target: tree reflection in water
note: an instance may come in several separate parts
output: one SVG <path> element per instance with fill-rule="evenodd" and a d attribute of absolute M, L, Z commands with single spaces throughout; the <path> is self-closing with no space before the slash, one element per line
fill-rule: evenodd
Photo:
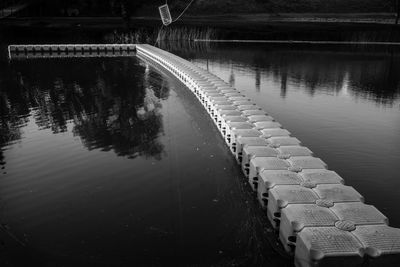
<path fill-rule="evenodd" d="M 162 116 L 160 112 L 162 99 L 168 98 L 169 90 L 158 74 L 150 71 L 147 67 L 141 66 L 136 58 L 86 59 L 76 59 L 40 60 L 16 61 L 0 66 L 2 73 L 0 80 L 1 121 L 0 144 L 1 148 L 11 143 L 22 138 L 21 128 L 31 120 L 41 129 L 50 129 L 55 134 L 68 131 L 68 126 L 72 124 L 72 132 L 81 138 L 82 142 L 89 150 L 96 149 L 107 151 L 113 150 L 118 156 L 133 158 L 138 156 L 151 157 L 161 159 L 163 152 L 163 146 L 158 137 L 163 133 Z M 0 161 L 5 164 L 1 153 Z"/>
<path fill-rule="evenodd" d="M 195 60 L 204 68 L 209 65 L 219 66 L 230 73 L 226 78 L 231 84 L 235 79 L 235 72 L 246 73 L 250 76 L 255 77 L 255 88 L 257 92 L 262 79 L 271 79 L 275 81 L 280 81 L 281 97 L 285 98 L 287 94 L 288 83 L 294 85 L 312 96 L 319 92 L 334 94 L 348 93 L 355 97 L 375 102 L 379 105 L 385 105 L 392 106 L 400 96 L 400 80 L 398 76 L 400 69 L 400 60 L 399 53 L 395 51 L 374 51 L 375 47 L 351 47 L 297 46 L 293 46 L 281 44 L 275 46 L 264 44 L 197 43 L 197 46 L 190 45 L 185 49 L 182 43 L 163 45 L 168 50 L 190 60 Z M 348 92 L 342 92 L 345 87 Z"/>

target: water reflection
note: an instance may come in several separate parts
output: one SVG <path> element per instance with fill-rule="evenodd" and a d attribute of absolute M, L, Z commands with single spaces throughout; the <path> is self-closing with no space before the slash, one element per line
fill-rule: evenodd
<path fill-rule="evenodd" d="M 342 94 L 343 88 L 348 88 L 348 93 L 355 97 L 374 101 L 378 104 L 392 106 L 395 100 L 399 98 L 400 92 L 400 80 L 398 76 L 400 72 L 400 55 L 393 52 L 371 52 L 359 48 L 338 49 L 337 47 L 333 50 L 310 47 L 306 48 L 281 45 L 279 46 L 255 45 L 209 44 L 198 49 L 195 57 L 192 52 L 187 54 L 186 49 L 181 49 L 182 43 L 179 48 L 170 45 L 166 47 L 170 50 L 187 58 L 191 58 L 208 67 L 212 64 L 216 67 L 220 66 L 225 69 L 229 69 L 229 76 L 225 79 L 231 83 L 235 81 L 235 72 L 242 72 L 249 76 L 255 77 L 255 88 L 259 91 L 261 80 L 268 79 L 280 82 L 281 97 L 285 98 L 287 94 L 288 83 L 304 89 L 308 94 L 312 96 L 319 92 L 333 94 Z"/>
<path fill-rule="evenodd" d="M 72 132 L 81 138 L 82 142 L 89 150 L 100 149 L 107 151 L 113 150 L 117 155 L 132 158 L 139 156 L 152 157 L 160 159 L 163 153 L 163 146 L 157 138 L 163 133 L 162 116 L 159 111 L 161 107 L 160 101 L 168 97 L 169 91 L 167 86 L 159 86 L 154 82 L 162 79 L 157 74 L 137 65 L 137 59 L 131 58 L 120 59 L 64 59 L 60 65 L 59 60 L 46 60 L 12 61 L 10 68 L 4 65 L 1 67 L 3 74 L 0 78 L 1 92 L 0 96 L 1 106 L 1 131 L 0 135 L 1 147 L 23 138 L 21 130 L 32 119 L 41 130 L 49 129 L 55 134 L 68 131 L 68 125 L 72 123 Z"/>
<path fill-rule="evenodd" d="M 378 50 L 373 47 L 341 47 L 283 45 L 241 44 L 210 44 L 205 53 L 202 49 L 194 56 L 178 49 L 173 51 L 208 69 L 228 82 L 234 80 L 236 88 L 243 92 L 274 117 L 306 146 L 327 163 L 330 169 L 335 170 L 345 179 L 347 184 L 353 186 L 371 203 L 384 212 L 394 226 L 400 227 L 400 214 L 396 205 L 400 200 L 397 192 L 394 188 L 400 186 L 400 180 L 393 178 L 398 176 L 398 163 L 400 159 L 399 145 L 400 97 L 400 53 L 384 49 Z"/>

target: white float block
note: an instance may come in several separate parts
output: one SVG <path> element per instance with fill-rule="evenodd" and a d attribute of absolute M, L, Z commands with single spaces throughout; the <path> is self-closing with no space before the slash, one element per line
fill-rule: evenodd
<path fill-rule="evenodd" d="M 387 224 L 388 224 L 388 218 L 382 214 L 379 210 L 377 210 L 374 206 L 365 204 L 361 202 L 348 202 L 344 203 L 336 203 L 330 208 L 336 215 L 340 220 L 345 220 L 354 222 L 357 226 L 360 225 Z"/>
<path fill-rule="evenodd" d="M 351 232 L 342 230 L 335 227 L 308 227 L 298 233 L 295 254 L 295 267 L 309 267 L 313 266 L 328 267 L 339 267 L 337 266 L 349 267 L 362 266 L 363 260 L 363 246 Z"/>
<path fill-rule="evenodd" d="M 235 156 L 239 164 L 240 165 L 241 165 L 243 156 L 243 151 L 244 147 L 249 146 L 263 146 L 267 147 L 269 143 L 268 142 L 265 138 L 259 137 L 240 137 L 237 139 L 236 146 Z"/>
<path fill-rule="evenodd" d="M 248 175 L 249 182 L 253 189 L 257 189 L 258 179 L 259 173 L 264 170 L 287 170 L 290 165 L 284 160 L 276 158 L 270 157 L 255 157 L 250 160 L 249 167 L 249 177 Z"/>
<path fill-rule="evenodd" d="M 290 132 L 288 130 L 280 128 L 268 128 L 266 129 L 262 129 L 261 132 L 262 132 L 264 137 L 269 138 L 269 137 L 284 136 L 289 136 L 290 134 Z"/>
<path fill-rule="evenodd" d="M 212 96 L 213 97 L 224 97 L 224 95 L 218 92 L 205 92 L 201 95 L 203 96 L 200 98 L 202 102 L 206 103 L 205 104 L 209 102 Z"/>
<path fill-rule="evenodd" d="M 231 122 L 246 122 L 248 121 L 246 117 L 240 116 L 231 116 L 227 115 L 229 116 L 223 116 L 222 120 L 218 123 L 218 129 L 219 127 L 222 131 L 226 131 L 227 124 Z"/>
<path fill-rule="evenodd" d="M 220 105 L 218 106 L 213 109 L 212 107 L 211 112 L 212 116 L 214 120 L 216 120 L 221 111 L 229 111 L 227 110 L 237 111 L 236 106 L 230 105 Z"/>
<path fill-rule="evenodd" d="M 263 115 L 268 115 L 265 111 L 261 110 L 244 110 L 243 113 L 246 116 Z"/>
<path fill-rule="evenodd" d="M 292 252 L 296 243 L 297 233 L 301 231 L 306 227 L 321 227 L 328 226 L 333 227 L 335 223 L 338 219 L 334 212 L 329 209 L 329 207 L 324 206 L 320 206 L 316 204 L 291 204 L 281 210 L 281 215 L 279 231 L 279 238 L 284 246 L 285 250 L 288 252 Z"/>
<path fill-rule="evenodd" d="M 278 128 L 282 125 L 276 122 L 275 122 L 273 117 L 266 115 L 250 115 L 252 116 L 247 116 L 250 122 L 251 122 L 257 125 L 257 128 L 261 129 L 265 129 L 266 127 L 271 126 L 271 128 Z"/>
<path fill-rule="evenodd" d="M 246 177 L 248 177 L 250 160 L 253 158 L 258 157 L 275 157 L 279 154 L 276 150 L 276 149 L 266 146 L 262 145 L 264 146 L 245 146 L 243 149 L 242 162 L 241 166 L 244 173 Z"/>
<path fill-rule="evenodd" d="M 229 99 L 223 96 L 224 97 L 210 97 L 208 102 L 203 105 L 208 109 L 210 109 L 212 105 L 214 105 L 215 102 L 220 101 L 229 101 Z"/>
<path fill-rule="evenodd" d="M 251 111 L 249 110 L 262 110 L 259 106 L 255 105 L 250 105 L 246 104 L 248 105 L 241 105 L 237 106 L 239 110 L 243 111 L 247 110 Z"/>
<path fill-rule="evenodd" d="M 273 226 L 277 228 L 279 227 L 279 219 L 281 215 L 281 209 L 285 208 L 288 204 L 314 204 L 317 199 L 318 199 L 318 195 L 310 188 L 305 187 L 300 185 L 277 185 L 270 189 L 269 192 L 267 208 L 267 216 Z"/>
<path fill-rule="evenodd" d="M 235 89 L 229 88 L 231 89 L 218 89 L 220 93 L 226 95 L 224 94 L 237 93 L 241 93 Z"/>
<path fill-rule="evenodd" d="M 364 202 L 364 197 L 352 187 L 339 184 L 318 184 L 314 189 L 314 190 L 318 195 L 321 199 L 325 199 L 334 202 L 334 203 L 339 202 Z"/>
<path fill-rule="evenodd" d="M 238 100 L 231 102 L 234 103 L 232 104 L 236 106 L 245 105 L 257 105 L 248 99 L 244 99 L 246 100 Z"/>
<path fill-rule="evenodd" d="M 236 150 L 236 139 L 240 137 L 261 137 L 262 135 L 263 134 L 259 131 L 252 129 L 237 129 L 231 131 L 231 135 L 228 141 L 231 149 L 234 153 Z"/>
<path fill-rule="evenodd" d="M 227 124 L 226 122 L 226 127 L 223 131 L 221 128 L 221 132 L 226 140 L 227 144 L 228 143 L 227 139 L 229 136 L 229 138 L 231 137 L 231 133 L 233 130 L 240 129 L 253 129 L 254 127 L 254 125 L 248 122 L 228 122 Z"/>
<path fill-rule="evenodd" d="M 297 138 L 293 137 L 277 136 L 279 137 L 270 137 L 269 140 L 271 143 L 272 144 L 277 147 L 284 146 L 288 146 L 299 145 L 302 143 Z"/>
<path fill-rule="evenodd" d="M 295 145 L 296 146 L 283 146 L 276 149 L 282 154 L 284 154 L 292 156 L 312 156 L 313 154 L 313 152 L 309 149 L 307 147 Z M 262 131 L 263 133 L 263 130 Z"/>
<path fill-rule="evenodd" d="M 221 100 L 219 101 L 215 101 L 212 103 L 211 104 L 209 108 L 206 108 L 207 112 L 211 115 L 214 114 L 215 107 L 221 106 L 224 105 L 231 105 L 233 104 L 229 101 L 225 100 Z"/>
<path fill-rule="evenodd" d="M 237 97 L 244 96 L 240 93 L 225 93 L 224 96 L 229 97 L 227 98 L 233 97 Z"/>
<path fill-rule="evenodd" d="M 369 257 L 369 267 L 395 267 L 399 266 L 400 260 L 400 229 L 391 227 L 384 225 L 373 225 L 369 226 L 357 226 L 356 229 L 351 233 L 358 238 L 364 246 L 365 250 L 365 254 Z"/>
<path fill-rule="evenodd" d="M 200 99 L 204 106 L 208 108 L 208 107 L 211 108 L 211 100 L 215 99 L 216 98 L 220 100 L 222 100 L 224 97 L 227 100 L 223 94 L 215 93 L 207 93 L 208 95 Z"/>
<path fill-rule="evenodd" d="M 234 110 L 223 110 L 218 112 L 216 120 L 214 120 L 217 125 L 221 125 L 222 123 L 223 118 L 226 116 L 242 116 L 242 113 L 240 111 Z"/>
<path fill-rule="evenodd" d="M 286 160 L 292 165 L 292 166 L 301 168 L 302 170 L 305 169 L 327 169 L 327 164 L 324 162 L 319 158 L 314 157 L 310 156 L 301 156 L 297 157 L 291 157 Z"/>
<path fill-rule="evenodd" d="M 203 97 L 204 99 L 205 93 L 219 93 L 215 87 L 207 86 L 208 87 L 203 86 L 205 87 L 201 87 L 201 89 L 198 89 L 198 87 L 195 88 L 195 92 L 194 93 L 202 99 Z"/>
<path fill-rule="evenodd" d="M 277 185 L 299 185 L 303 182 L 301 178 L 295 173 L 290 171 L 284 170 L 260 170 L 258 177 L 258 182 L 257 195 L 260 202 L 263 208 L 266 208 L 269 194 L 269 190 Z"/>
<path fill-rule="evenodd" d="M 230 99 L 228 100 L 235 101 L 242 101 L 246 100 L 251 101 L 250 99 L 245 96 L 241 95 L 242 96 L 231 96 L 227 97 Z"/>
<path fill-rule="evenodd" d="M 280 123 L 273 121 L 255 121 L 249 119 L 249 123 L 250 122 L 254 123 L 256 129 L 261 130 L 265 129 L 280 128 L 282 125 Z"/>
<path fill-rule="evenodd" d="M 344 179 L 337 174 L 336 172 L 328 170 L 321 169 L 317 170 L 311 169 L 306 169 L 299 173 L 305 181 L 309 181 L 315 184 L 344 184 Z M 285 148 L 286 147 L 281 147 L 277 149 L 280 150 L 281 148 Z"/>

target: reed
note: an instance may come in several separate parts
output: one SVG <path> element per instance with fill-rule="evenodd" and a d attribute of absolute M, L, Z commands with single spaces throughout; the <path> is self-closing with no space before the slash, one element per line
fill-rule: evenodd
<path fill-rule="evenodd" d="M 209 27 L 203 27 L 169 26 L 170 27 L 154 28 L 140 28 L 131 30 L 127 32 L 121 32 L 115 31 L 106 35 L 105 40 L 106 42 L 115 43 L 153 43 L 157 40 L 162 41 L 192 41 L 196 39 L 204 39 L 208 40 L 215 39 L 219 39 L 219 35 L 217 30 L 213 28 Z"/>

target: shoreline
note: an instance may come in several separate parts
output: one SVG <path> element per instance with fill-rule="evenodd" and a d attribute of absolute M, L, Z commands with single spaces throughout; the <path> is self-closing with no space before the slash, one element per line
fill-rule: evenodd
<path fill-rule="evenodd" d="M 210 29 L 218 34 L 210 39 L 223 40 L 238 40 L 242 42 L 248 40 L 273 41 L 298 42 L 341 42 L 370 44 L 393 43 L 400 43 L 400 25 L 365 22 L 343 21 L 307 21 L 303 17 L 302 21 L 291 21 L 284 19 L 279 20 L 266 17 L 261 14 L 239 14 L 233 15 L 186 17 L 163 29 L 165 31 L 189 32 L 193 29 L 201 32 Z M 42 34 L 50 36 L 62 30 L 66 32 L 85 32 L 89 34 L 104 33 L 114 31 L 124 33 L 134 32 L 139 30 L 150 36 L 159 29 L 162 24 L 158 17 L 133 17 L 127 27 L 126 21 L 119 17 L 22 17 L 20 18 L 9 18 L 0 20 L 0 31 L 11 34 L 15 31 L 21 31 L 27 34 Z M 196 37 L 192 37 L 188 40 L 203 39 Z M 373 16 L 382 16 L 382 14 L 376 14 Z M 358 16 L 367 16 L 365 13 Z M 383 15 L 387 17 L 388 13 Z"/>

